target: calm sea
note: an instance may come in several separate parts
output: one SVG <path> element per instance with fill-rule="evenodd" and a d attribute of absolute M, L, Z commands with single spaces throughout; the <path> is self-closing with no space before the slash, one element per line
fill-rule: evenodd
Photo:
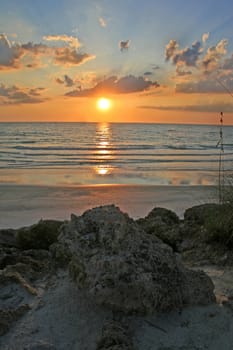
<path fill-rule="evenodd" d="M 216 146 L 219 139 L 219 126 L 195 125 L 130 124 L 86 123 L 0 123 L 0 183 L 12 183 L 50 185 L 78 185 L 101 184 L 134 184 L 201 185 L 216 184 L 220 150 Z M 233 169 L 233 127 L 226 125 L 223 129 L 224 151 L 224 167 L 226 171 Z"/>

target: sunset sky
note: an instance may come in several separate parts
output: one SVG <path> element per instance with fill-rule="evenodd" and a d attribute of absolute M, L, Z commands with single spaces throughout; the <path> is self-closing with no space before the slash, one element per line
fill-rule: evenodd
<path fill-rule="evenodd" d="M 194 1 L 180 0 L 116 0 L 42 0 L 38 1 L 24 0 L 1 1 L 0 22 L 0 121 L 86 121 L 184 123 L 218 123 L 220 112 L 224 112 L 224 123 L 233 125 L 233 60 L 233 3 L 229 0 L 198 0 Z M 111 103 L 110 107 L 102 110 L 96 106 L 99 97 L 108 98 Z"/>

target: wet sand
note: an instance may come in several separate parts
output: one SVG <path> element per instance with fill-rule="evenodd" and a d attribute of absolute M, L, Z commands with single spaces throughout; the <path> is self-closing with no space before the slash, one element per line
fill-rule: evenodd
<path fill-rule="evenodd" d="M 181 217 L 186 209 L 192 206 L 215 201 L 216 199 L 216 189 L 212 186 L 153 186 L 149 185 L 145 186 L 139 185 L 103 185 L 87 186 L 65 187 L 41 186 L 35 186 L 0 184 L 0 228 L 15 228 L 32 224 L 41 219 L 69 219 L 71 212 L 79 216 L 86 210 L 100 205 L 113 204 L 119 206 L 121 210 L 128 213 L 131 217 L 135 218 L 144 217 L 155 207 L 164 207 L 173 210 Z"/>

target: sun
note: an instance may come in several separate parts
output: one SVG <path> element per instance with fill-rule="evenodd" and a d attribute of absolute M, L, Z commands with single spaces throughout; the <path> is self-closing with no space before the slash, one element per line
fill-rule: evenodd
<path fill-rule="evenodd" d="M 97 105 L 98 109 L 103 110 L 101 111 L 106 111 L 110 109 L 111 105 L 111 101 L 109 99 L 102 97 L 103 98 L 99 98 L 97 101 Z"/>

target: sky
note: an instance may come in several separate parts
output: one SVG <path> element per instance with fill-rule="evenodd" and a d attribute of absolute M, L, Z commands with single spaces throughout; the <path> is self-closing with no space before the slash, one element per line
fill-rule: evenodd
<path fill-rule="evenodd" d="M 24 0 L 9 0 L 0 2 L 0 122 L 42 121 L 125 122 L 171 123 L 195 123 L 218 124 L 220 112 L 224 112 L 224 124 L 233 124 L 233 3 L 229 0 L 197 0 L 193 1 L 181 0 L 97 0 L 42 0 L 38 1 Z M 96 106 L 100 97 L 108 98 L 112 104 L 109 109 L 101 110 Z"/>

